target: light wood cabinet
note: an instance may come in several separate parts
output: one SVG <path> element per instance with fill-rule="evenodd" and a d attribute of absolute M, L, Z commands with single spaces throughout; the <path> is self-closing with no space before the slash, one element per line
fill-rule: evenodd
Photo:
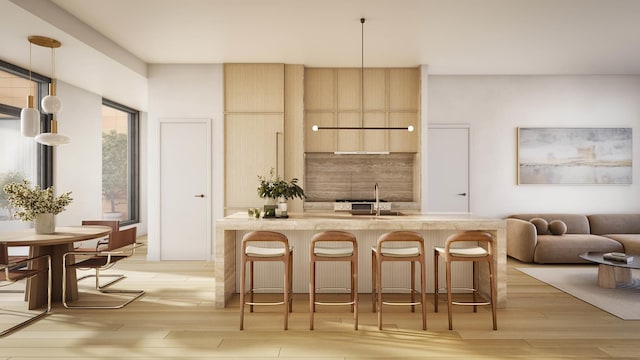
<path fill-rule="evenodd" d="M 224 101 L 226 113 L 246 113 L 257 112 L 261 113 L 270 112 L 284 113 L 284 64 L 224 64 Z"/>
<path fill-rule="evenodd" d="M 284 176 L 284 84 L 284 64 L 224 64 L 225 122 L 225 207 L 227 214 L 245 210 L 249 207 L 261 207 L 264 202 L 257 194 L 258 175 L 268 175 L 271 168 L 277 169 L 279 176 Z"/>
<path fill-rule="evenodd" d="M 305 105 L 305 152 L 364 151 L 419 152 L 420 116 L 420 75 L 419 68 L 374 68 L 364 69 L 364 83 L 362 83 L 362 68 L 306 68 L 304 81 L 305 91 L 304 97 Z M 402 127 L 414 126 L 414 132 L 398 130 L 322 130 L 314 133 L 311 129 L 314 124 L 323 127 Z"/>

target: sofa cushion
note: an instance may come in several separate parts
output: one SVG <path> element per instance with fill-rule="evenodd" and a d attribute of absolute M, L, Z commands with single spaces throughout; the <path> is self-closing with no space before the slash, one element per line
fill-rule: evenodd
<path fill-rule="evenodd" d="M 551 234 L 556 235 L 564 235 L 567 231 L 567 226 L 563 221 L 559 220 L 554 220 L 550 222 L 549 221 L 548 227 Z"/>
<path fill-rule="evenodd" d="M 535 227 L 538 235 L 543 235 L 548 234 L 549 230 L 549 225 L 547 221 L 545 219 L 541 218 L 532 218 L 530 221 Z"/>
<path fill-rule="evenodd" d="M 531 219 L 536 217 L 545 219 L 548 222 L 555 220 L 560 220 L 564 222 L 567 226 L 567 234 L 590 234 L 590 230 L 589 221 L 585 215 L 575 214 L 569 214 L 565 213 L 557 214 L 550 213 L 550 214 L 534 214 L 518 214 L 510 215 L 509 218 L 515 218 L 527 221 L 530 221 Z"/>
<path fill-rule="evenodd" d="M 537 263 L 587 263 L 589 262 L 578 257 L 581 254 L 589 251 L 596 252 L 623 252 L 624 249 L 621 243 L 613 239 L 602 236 L 586 234 L 565 234 L 563 235 L 539 235 L 537 241 L 537 245 L 535 249 L 533 261 Z"/>
<path fill-rule="evenodd" d="M 624 253 L 633 254 L 640 256 L 640 234 L 607 234 L 606 237 L 610 238 L 619 242 L 623 245 L 624 249 Z"/>
<path fill-rule="evenodd" d="M 640 234 L 640 214 L 594 214 L 587 216 L 590 226 L 592 234 L 602 235 L 607 234 Z"/>

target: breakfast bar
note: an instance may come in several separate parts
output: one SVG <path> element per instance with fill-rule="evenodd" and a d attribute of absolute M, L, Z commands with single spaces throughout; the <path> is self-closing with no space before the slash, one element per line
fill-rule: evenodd
<path fill-rule="evenodd" d="M 381 234 L 391 231 L 414 231 L 419 233 L 425 238 L 427 292 L 433 293 L 433 246 L 443 246 L 448 236 L 461 231 L 481 230 L 491 233 L 495 239 L 493 247 L 497 289 L 497 307 L 505 307 L 507 299 L 506 266 L 506 222 L 501 219 L 486 218 L 469 215 L 442 215 L 420 214 L 397 216 L 368 216 L 337 213 L 320 213 L 306 212 L 302 214 L 289 214 L 289 218 L 256 219 L 245 213 L 237 213 L 216 221 L 216 308 L 224 308 L 239 287 L 238 266 L 240 255 L 237 250 L 244 234 L 251 231 L 261 230 L 281 232 L 286 235 L 294 249 L 293 260 L 294 271 L 293 293 L 307 293 L 309 274 L 309 246 L 311 237 L 319 231 L 338 230 L 351 232 L 356 236 L 359 246 L 359 293 L 371 293 L 371 261 L 370 248 L 374 245 Z M 256 274 L 257 281 L 270 283 L 274 287 L 280 286 L 281 276 L 270 276 L 278 272 L 266 269 Z M 466 271 L 462 268 L 470 264 L 460 264 L 460 271 L 455 271 L 454 281 L 464 286 L 471 284 L 471 271 Z M 408 278 L 402 272 L 409 269 L 397 268 L 389 281 Z M 482 269 L 480 283 L 488 288 L 485 269 Z M 338 263 L 327 274 L 343 272 Z"/>

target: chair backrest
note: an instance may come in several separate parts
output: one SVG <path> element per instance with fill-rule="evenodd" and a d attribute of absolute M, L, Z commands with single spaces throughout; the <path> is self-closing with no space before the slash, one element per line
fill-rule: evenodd
<path fill-rule="evenodd" d="M 415 232 L 409 231 L 391 231 L 393 232 L 388 232 L 380 236 L 377 241 L 378 247 L 381 247 L 383 243 L 388 242 L 418 242 L 421 252 L 424 248 L 424 238 L 419 234 Z"/>
<path fill-rule="evenodd" d="M 288 239 L 285 235 L 278 232 L 268 231 L 253 231 L 244 235 L 242 241 L 242 254 L 245 254 L 245 250 L 249 242 L 281 242 L 285 252 L 285 256 L 289 257 L 290 248 Z"/>
<path fill-rule="evenodd" d="M 490 233 L 483 231 L 466 231 L 458 233 L 452 235 L 447 238 L 445 246 L 445 252 L 448 253 L 452 243 L 457 242 L 472 242 L 483 243 L 487 244 L 487 251 L 489 255 L 492 255 L 493 250 L 492 247 L 493 237 Z"/>
<path fill-rule="evenodd" d="M 131 245 L 135 244 L 136 240 L 137 228 L 133 227 L 131 228 L 119 231 L 114 234 L 111 234 L 109 241 L 108 248 L 109 251 L 114 250 Z"/>
<path fill-rule="evenodd" d="M 0 244 L 0 264 L 3 265 L 7 265 L 8 263 L 8 252 L 6 244 Z"/>
<path fill-rule="evenodd" d="M 120 220 L 83 220 L 81 225 L 93 225 L 108 226 L 112 228 L 112 233 L 114 233 L 118 232 L 120 228 L 119 221 Z"/>
<path fill-rule="evenodd" d="M 81 225 L 95 225 L 108 226 L 112 228 L 112 232 L 109 234 L 107 250 L 109 251 L 118 249 L 127 246 L 135 244 L 136 240 L 136 227 L 124 230 L 120 230 L 119 220 L 84 220 Z"/>
<path fill-rule="evenodd" d="M 347 242 L 356 243 L 356 237 L 352 234 L 348 232 L 342 231 L 326 231 L 315 234 L 312 238 L 311 243 L 314 244 L 317 242 L 328 241 Z"/>
<path fill-rule="evenodd" d="M 110 243 L 112 238 L 118 233 L 120 228 L 119 221 L 120 220 L 83 220 L 81 225 L 95 225 L 106 226 L 111 227 L 112 231 L 111 232 L 107 238 L 109 243 Z M 98 242 L 103 244 L 103 241 Z"/>

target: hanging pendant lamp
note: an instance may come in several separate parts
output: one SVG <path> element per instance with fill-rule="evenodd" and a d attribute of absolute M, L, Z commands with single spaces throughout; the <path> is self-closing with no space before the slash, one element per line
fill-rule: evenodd
<path fill-rule="evenodd" d="M 46 47 L 51 49 L 52 79 L 50 85 L 49 94 L 42 99 L 41 106 L 46 113 L 52 114 L 50 132 L 40 134 L 35 137 L 36 141 L 42 144 L 52 146 L 60 145 L 69 143 L 71 139 L 67 136 L 57 133 L 57 114 L 62 108 L 62 102 L 56 95 L 55 64 L 55 49 L 61 46 L 61 43 L 57 40 L 42 36 L 31 36 L 28 38 L 30 43 L 35 44 L 39 46 Z"/>
<path fill-rule="evenodd" d="M 21 128 L 21 132 L 23 136 L 28 137 L 35 137 L 39 132 L 40 116 L 40 112 L 34 108 L 34 97 L 32 91 L 32 44 L 30 41 L 29 48 L 29 84 L 30 88 L 28 98 L 28 103 L 27 107 L 22 109 L 20 114 Z"/>
<path fill-rule="evenodd" d="M 410 125 L 406 127 L 364 127 L 364 28 L 365 18 L 360 18 L 361 28 L 361 108 L 360 113 L 361 117 L 361 121 L 360 127 L 321 127 L 316 124 L 312 125 L 312 131 L 316 132 L 320 130 L 402 130 L 411 132 L 415 131 L 413 125 Z"/>

